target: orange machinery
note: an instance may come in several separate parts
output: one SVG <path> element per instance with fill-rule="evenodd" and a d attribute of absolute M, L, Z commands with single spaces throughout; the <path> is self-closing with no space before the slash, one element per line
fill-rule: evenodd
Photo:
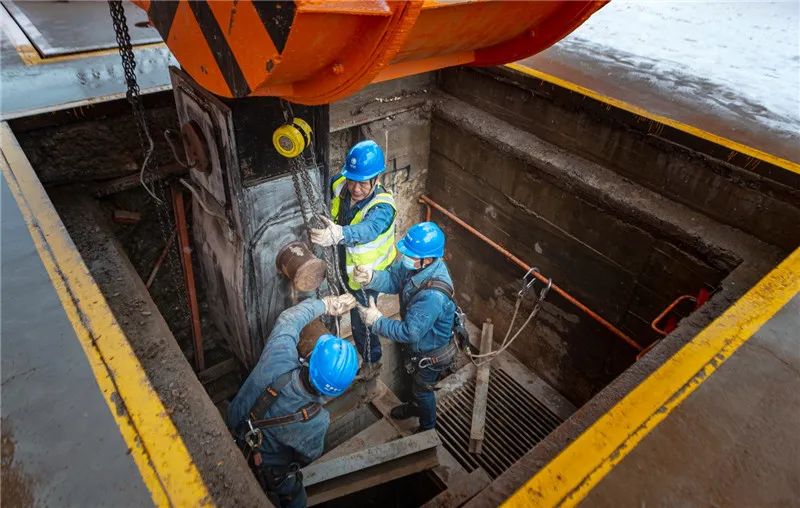
<path fill-rule="evenodd" d="M 132 0 L 145 11 L 185 71 L 203 88 L 221 97 L 277 96 L 297 104 L 316 105 L 330 103 L 352 94 L 371 83 L 457 65 L 497 65 L 521 59 L 542 51 L 570 33 L 607 1 L 550 0 L 546 1 L 429 0 L 394 1 L 376 0 L 216 1 L 172 1 Z"/>
<path fill-rule="evenodd" d="M 243 364 L 252 368 L 262 351 L 263 341 L 277 316 L 292 300 L 289 284 L 280 276 L 275 260 L 284 246 L 303 236 L 305 210 L 315 210 L 308 197 L 328 182 L 329 105 L 372 83 L 457 65 L 495 65 L 520 59 L 541 51 L 567 35 L 603 5 L 604 1 L 397 1 L 375 0 L 349 1 L 309 0 L 283 1 L 215 1 L 133 0 L 149 17 L 183 68 L 170 71 L 181 132 L 191 170 L 183 182 L 193 193 L 192 228 L 200 271 L 210 306 L 210 317 L 224 334 L 230 348 Z M 313 181 L 302 183 L 300 174 L 305 174 Z"/>

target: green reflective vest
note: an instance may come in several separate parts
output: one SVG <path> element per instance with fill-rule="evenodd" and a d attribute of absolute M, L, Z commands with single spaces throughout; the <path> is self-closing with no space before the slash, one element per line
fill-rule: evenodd
<path fill-rule="evenodd" d="M 396 257 L 395 236 L 395 223 L 394 218 L 388 229 L 379 235 L 373 240 L 367 243 L 353 246 L 345 246 L 345 260 L 348 284 L 351 289 L 358 290 L 361 286 L 351 278 L 356 265 L 368 265 L 374 270 L 383 270 L 390 266 Z M 357 212 L 349 225 L 355 225 L 361 222 L 372 207 L 382 203 L 389 204 L 395 212 L 396 219 L 396 206 L 392 194 L 381 187 L 373 196 L 368 203 Z M 331 214 L 334 221 L 338 222 L 341 205 L 341 194 L 347 179 L 343 176 L 339 176 L 332 184 Z"/>

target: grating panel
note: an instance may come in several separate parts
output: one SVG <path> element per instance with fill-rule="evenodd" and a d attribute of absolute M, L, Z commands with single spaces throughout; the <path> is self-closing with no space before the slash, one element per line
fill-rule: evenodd
<path fill-rule="evenodd" d="M 475 390 L 475 380 L 471 379 L 458 389 L 441 398 L 438 403 L 437 430 L 445 447 L 468 472 L 481 466 L 494 480 L 564 421 L 527 391 L 502 369 L 492 368 L 489 386 L 483 454 L 473 454 L 469 452 L 469 439 Z"/>

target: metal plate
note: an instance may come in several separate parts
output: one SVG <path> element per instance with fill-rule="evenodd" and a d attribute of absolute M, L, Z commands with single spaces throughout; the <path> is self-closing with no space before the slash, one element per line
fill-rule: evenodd
<path fill-rule="evenodd" d="M 94 1 L 44 1 L 28 2 L 4 0 L 2 3 L 22 30 L 34 45 L 39 53 L 45 58 L 77 53 L 116 48 L 116 40 L 107 3 Z M 147 22 L 147 13 L 128 2 L 123 2 L 128 22 L 132 45 L 137 45 L 161 42 L 161 37 L 155 29 L 148 26 L 136 26 Z"/>
<path fill-rule="evenodd" d="M 530 393 L 502 368 L 492 368 L 489 386 L 485 435 L 482 454 L 469 453 L 469 437 L 476 380 L 470 379 L 461 387 L 443 396 L 437 405 L 438 413 L 437 430 L 444 446 L 468 472 L 482 467 L 492 479 L 496 478 L 564 421 L 541 401 Z"/>

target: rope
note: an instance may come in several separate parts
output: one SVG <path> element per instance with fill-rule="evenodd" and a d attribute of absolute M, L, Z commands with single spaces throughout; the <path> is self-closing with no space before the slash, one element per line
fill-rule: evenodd
<path fill-rule="evenodd" d="M 500 347 L 497 350 L 482 354 L 473 354 L 467 347 L 466 352 L 467 356 L 474 365 L 479 366 L 489 363 L 498 355 L 508 349 L 530 323 L 540 310 L 542 304 L 550 290 L 552 283 L 552 279 L 548 279 L 547 285 L 539 292 L 534 305 L 526 320 L 510 339 L 512 330 L 520 309 L 523 299 L 534 286 L 536 279 L 530 276 L 539 270 L 534 267 L 529 270 L 523 278 L 523 287 L 517 294 L 514 312 L 506 333 Z M 485 359 L 481 361 L 475 361 L 481 358 Z"/>

